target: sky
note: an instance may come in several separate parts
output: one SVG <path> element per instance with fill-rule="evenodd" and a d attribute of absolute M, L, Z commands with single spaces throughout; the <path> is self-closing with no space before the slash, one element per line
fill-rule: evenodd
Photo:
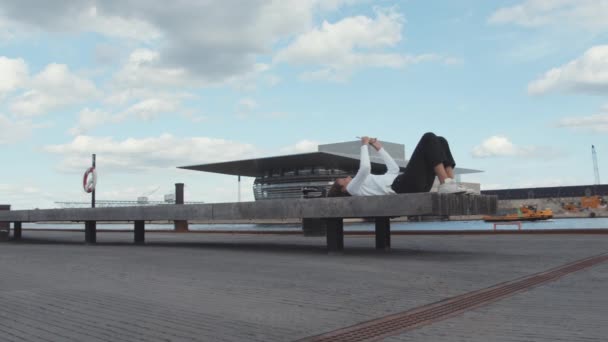
<path fill-rule="evenodd" d="M 185 183 L 185 201 L 225 202 L 237 200 L 238 185 L 236 177 L 182 170 L 178 166 L 315 151 L 318 144 L 348 141 L 363 135 L 403 144 L 410 153 L 422 134 L 430 131 L 448 138 L 458 166 L 482 170 L 479 174 L 463 175 L 462 182 L 478 182 L 485 189 L 594 184 L 591 144 L 596 146 L 601 182 L 608 181 L 608 21 L 608 0 L 521 0 L 499 1 L 467 0 L 401 0 L 178 0 L 171 2 L 151 0 L 0 0 L 0 201 L 19 209 L 57 207 L 56 202 L 90 200 L 82 188 L 83 173 L 91 163 L 91 154 L 97 154 L 98 200 L 134 200 L 141 195 L 157 201 L 174 191 L 174 183 Z M 242 179 L 242 200 L 252 200 L 252 178 Z"/>

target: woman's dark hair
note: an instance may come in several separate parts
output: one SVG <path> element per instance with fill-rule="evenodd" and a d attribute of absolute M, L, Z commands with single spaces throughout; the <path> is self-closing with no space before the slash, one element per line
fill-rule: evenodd
<path fill-rule="evenodd" d="M 352 196 L 347 192 L 342 190 L 342 186 L 339 184 L 337 180 L 336 180 L 331 187 L 327 193 L 327 197 L 345 197 Z"/>

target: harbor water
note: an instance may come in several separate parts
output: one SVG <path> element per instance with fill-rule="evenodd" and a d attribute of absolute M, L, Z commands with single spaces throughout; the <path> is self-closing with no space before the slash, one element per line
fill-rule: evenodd
<path fill-rule="evenodd" d="M 473 221 L 449 221 L 427 222 L 392 222 L 391 231 L 486 231 L 495 229 L 493 223 L 477 220 Z M 522 222 L 522 230 L 587 229 L 608 229 L 608 217 L 600 218 L 576 218 L 558 219 L 530 222 Z M 283 231 L 301 231 L 301 224 L 190 224 L 188 228 L 192 231 L 258 231 L 262 232 Z M 52 229 L 69 230 L 82 230 L 85 224 L 55 223 L 24 223 L 22 228 L 48 230 Z M 345 231 L 374 231 L 374 222 L 364 222 L 362 223 L 345 223 L 344 227 Z M 133 230 L 133 224 L 127 223 L 99 223 L 96 228 L 104 230 Z M 172 230 L 174 224 L 146 224 L 146 230 L 156 231 Z M 500 225 L 497 230 L 518 230 L 517 225 Z"/>

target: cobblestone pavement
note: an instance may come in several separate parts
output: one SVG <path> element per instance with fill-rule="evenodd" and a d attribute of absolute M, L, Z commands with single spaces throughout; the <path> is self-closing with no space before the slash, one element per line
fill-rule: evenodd
<path fill-rule="evenodd" d="M 306 238 L 302 236 L 148 233 L 146 246 L 131 246 L 132 234 L 99 232 L 97 245 L 83 245 L 84 233 L 24 231 L 24 242 L 0 243 L 0 341 L 291 341 L 392 314 L 538 272 L 591 256 L 608 252 L 608 235 L 393 236 L 393 250 L 387 253 L 374 250 L 373 236 L 346 236 L 344 254 L 326 255 L 324 238 Z M 387 339 L 391 341 L 605 341 L 608 334 L 608 265 L 601 264 L 475 310 Z"/>

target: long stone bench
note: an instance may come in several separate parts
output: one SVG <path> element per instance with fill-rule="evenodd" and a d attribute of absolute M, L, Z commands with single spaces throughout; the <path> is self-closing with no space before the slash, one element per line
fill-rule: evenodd
<path fill-rule="evenodd" d="M 497 197 L 481 195 L 450 195 L 435 193 L 417 193 L 383 196 L 300 199 L 272 200 L 251 202 L 177 205 L 142 206 L 103 208 L 24 210 L 0 211 L 0 222 L 13 222 L 13 239 L 21 239 L 22 223 L 29 222 L 43 222 L 62 221 L 85 222 L 85 243 L 96 243 L 96 221 L 134 221 L 134 243 L 143 244 L 145 240 L 145 222 L 158 220 L 183 221 L 202 220 L 210 222 L 231 220 L 282 219 L 322 219 L 326 226 L 327 247 L 329 251 L 341 251 L 344 247 L 343 218 L 361 218 L 376 219 L 376 249 L 390 249 L 390 218 L 404 216 L 434 216 L 495 214 L 497 206 Z"/>

